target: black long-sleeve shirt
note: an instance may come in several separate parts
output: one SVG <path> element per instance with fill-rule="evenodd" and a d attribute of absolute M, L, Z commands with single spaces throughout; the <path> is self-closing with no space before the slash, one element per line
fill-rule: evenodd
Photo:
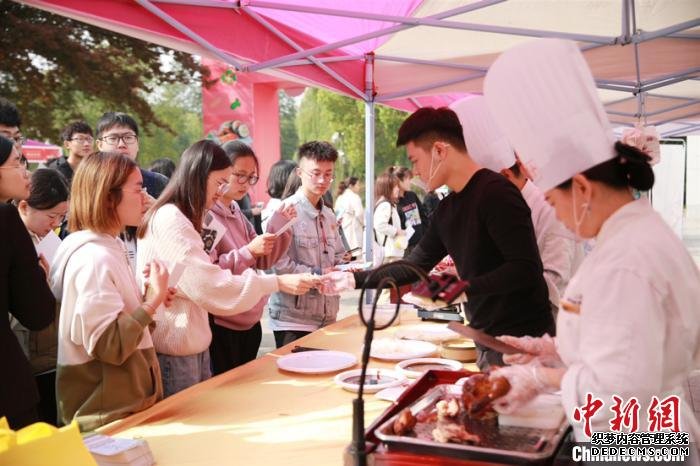
<path fill-rule="evenodd" d="M 7 204 L 0 204 L 0 372 L 2 379 L 0 386 L 0 416 L 21 414 L 31 409 L 38 402 L 38 393 L 29 363 L 10 327 L 8 312 L 18 319 L 20 323 L 31 330 L 40 330 L 50 324 L 55 318 L 55 299 L 48 285 L 43 271 L 39 266 L 37 254 L 27 231 L 15 207 Z"/>
<path fill-rule="evenodd" d="M 424 236 L 407 259 L 428 272 L 448 254 L 452 257 L 460 277 L 469 282 L 467 312 L 471 326 L 493 335 L 540 335 L 554 332 L 554 324 L 548 301 L 548 294 L 529 209 L 517 188 L 502 176 L 489 170 L 478 170 L 462 190 L 451 194 L 441 201 Z M 415 274 L 407 270 L 397 268 L 388 272 L 402 285 L 418 280 Z M 356 286 L 362 286 L 370 271 L 355 273 Z M 372 280 L 369 286 L 376 286 L 377 280 Z"/>

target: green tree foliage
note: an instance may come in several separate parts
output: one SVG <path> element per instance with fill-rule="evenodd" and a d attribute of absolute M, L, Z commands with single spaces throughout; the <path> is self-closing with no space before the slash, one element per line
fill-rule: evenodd
<path fill-rule="evenodd" d="M 280 115 L 280 138 L 281 154 L 283 159 L 293 159 L 297 148 L 299 144 L 299 137 L 297 132 L 296 123 L 297 110 L 294 99 L 290 97 L 281 89 L 278 94 L 279 109 Z"/>
<path fill-rule="evenodd" d="M 198 84 L 202 75 L 207 83 L 208 70 L 202 69 L 191 55 L 171 50 L 85 24 L 6 0 L 0 0 L 0 62 L 4 64 L 0 70 L 0 94 L 14 102 L 22 112 L 24 133 L 32 138 L 57 140 L 61 128 L 69 121 L 83 119 L 93 124 L 102 112 L 112 110 L 126 111 L 145 124 L 144 131 L 151 134 L 157 128 L 164 128 L 179 138 L 178 131 L 165 119 L 167 112 L 157 111 L 148 97 L 169 84 Z M 168 57 L 166 65 L 163 61 L 164 56 Z"/>
<path fill-rule="evenodd" d="M 344 153 L 345 160 L 340 160 L 337 169 L 337 180 L 350 175 L 364 177 L 365 169 L 365 155 L 364 102 L 323 90 L 308 88 L 305 93 L 301 102 L 297 119 L 297 126 L 300 143 L 316 139 L 331 141 Z M 405 112 L 378 105 L 375 108 L 375 174 L 384 171 L 389 165 L 405 165 L 407 161 L 404 149 L 394 147 L 398 129 L 407 116 Z"/>

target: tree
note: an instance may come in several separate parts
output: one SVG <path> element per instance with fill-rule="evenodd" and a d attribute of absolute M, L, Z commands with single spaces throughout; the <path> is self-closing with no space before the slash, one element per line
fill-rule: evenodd
<path fill-rule="evenodd" d="M 345 96 L 322 90 L 309 88 L 305 91 L 296 122 L 301 143 L 316 139 L 331 141 L 334 133 L 342 133 L 342 138 L 337 141 L 338 148 L 344 152 L 345 160 L 341 160 L 337 170 L 337 179 L 352 175 L 364 178 L 365 168 L 365 148 L 364 103 Z M 394 147 L 398 128 L 408 115 L 404 112 L 378 105 L 375 109 L 375 172 L 381 172 L 391 165 L 407 165 L 407 160 L 404 149 Z"/>
<path fill-rule="evenodd" d="M 175 132 L 154 110 L 147 97 L 167 84 L 199 84 L 200 77 L 208 84 L 209 74 L 207 69 L 201 68 L 193 56 L 108 31 L 7 0 L 0 0 L 0 31 L 0 62 L 5 64 L 0 71 L 0 94 L 14 102 L 22 112 L 24 133 L 33 137 L 43 139 L 56 139 L 60 129 L 69 121 L 81 118 L 93 123 L 103 111 L 117 110 L 129 113 L 143 123 L 146 133 L 153 132 L 156 127 Z"/>
<path fill-rule="evenodd" d="M 281 154 L 283 159 L 293 159 L 296 150 L 299 144 L 299 138 L 296 126 L 296 119 L 297 111 L 294 99 L 290 97 L 281 89 L 278 93 L 280 119 L 280 136 Z"/>

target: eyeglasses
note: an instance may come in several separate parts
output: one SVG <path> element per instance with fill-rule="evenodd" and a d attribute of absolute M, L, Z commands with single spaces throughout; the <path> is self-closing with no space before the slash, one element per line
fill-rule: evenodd
<path fill-rule="evenodd" d="M 15 164 L 7 166 L 0 166 L 0 170 L 11 170 L 15 169 L 22 170 L 26 170 L 27 167 L 21 163 L 16 163 L 18 164 Z"/>
<path fill-rule="evenodd" d="M 15 146 L 21 146 L 26 142 L 27 138 L 23 136 L 19 135 L 17 135 L 13 136 L 7 133 L 3 132 L 4 133 L 0 133 L 3 136 L 14 141 Z"/>
<path fill-rule="evenodd" d="M 95 140 L 91 137 L 74 137 L 76 138 L 71 138 L 70 141 L 77 142 L 80 144 L 92 144 Z M 118 138 L 113 142 L 106 141 L 109 143 L 112 144 L 117 143 L 119 138 Z M 108 136 L 108 137 L 102 139 L 104 140 L 108 140 L 106 139 L 111 137 L 112 136 Z M 125 142 L 127 142 L 126 139 Z"/>
<path fill-rule="evenodd" d="M 314 181 L 322 181 L 327 180 L 331 184 L 334 180 L 334 175 L 333 173 L 329 174 L 323 174 L 319 172 L 309 172 L 305 170 L 302 168 L 300 168 L 301 171 L 309 176 Z"/>
<path fill-rule="evenodd" d="M 252 186 L 256 184 L 259 180 L 259 177 L 255 175 L 235 174 L 235 173 L 231 176 L 235 177 L 236 181 L 240 184 L 245 184 L 246 182 L 250 185 Z"/>
<path fill-rule="evenodd" d="M 117 189 L 123 192 L 129 192 L 134 194 L 138 194 L 147 195 L 147 191 L 145 187 L 125 188 L 122 187 Z"/>
<path fill-rule="evenodd" d="M 134 144 L 139 139 L 136 135 L 132 133 L 125 134 L 115 134 L 103 137 L 98 139 L 110 145 L 117 145 L 121 139 L 125 144 L 130 145 Z"/>

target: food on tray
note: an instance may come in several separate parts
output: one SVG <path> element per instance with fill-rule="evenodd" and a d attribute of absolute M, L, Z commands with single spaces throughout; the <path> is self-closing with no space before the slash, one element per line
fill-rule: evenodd
<path fill-rule="evenodd" d="M 437 414 L 438 416 L 438 420 L 441 420 L 445 418 L 453 418 L 457 416 L 460 412 L 460 408 L 459 404 L 457 400 L 453 398 L 448 400 L 441 400 L 436 403 Z"/>
<path fill-rule="evenodd" d="M 462 399 L 463 405 L 466 413 L 472 417 L 478 417 L 489 414 L 492 401 L 505 395 L 510 389 L 510 385 L 506 378 L 500 377 L 491 380 L 487 374 L 480 374 L 473 375 L 467 379 L 463 386 Z"/>
<path fill-rule="evenodd" d="M 481 440 L 479 436 L 468 431 L 463 424 L 461 424 L 451 421 L 443 421 L 439 420 L 435 428 L 432 432 L 433 439 L 438 442 L 445 443 L 453 442 L 454 443 L 465 443 L 477 445 Z"/>
<path fill-rule="evenodd" d="M 416 417 L 414 416 L 409 408 L 406 408 L 399 414 L 395 421 L 393 425 L 393 430 L 396 435 L 404 435 L 412 431 L 416 425 L 417 421 Z"/>

